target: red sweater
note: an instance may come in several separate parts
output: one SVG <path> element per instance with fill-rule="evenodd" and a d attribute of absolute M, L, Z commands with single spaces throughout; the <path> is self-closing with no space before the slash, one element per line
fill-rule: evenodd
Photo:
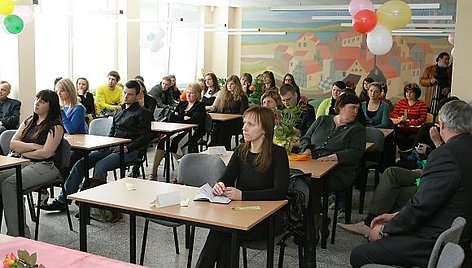
<path fill-rule="evenodd" d="M 397 102 L 390 116 L 393 118 L 397 118 L 403 116 L 406 109 L 407 111 L 407 117 L 409 120 L 409 125 L 416 126 L 422 125 L 425 122 L 427 114 L 427 108 L 426 104 L 423 100 L 419 100 L 412 106 L 409 105 L 407 99 L 402 99 Z"/>

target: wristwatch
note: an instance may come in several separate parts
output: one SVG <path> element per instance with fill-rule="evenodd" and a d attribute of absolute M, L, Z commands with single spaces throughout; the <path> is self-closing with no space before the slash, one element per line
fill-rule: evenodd
<path fill-rule="evenodd" d="M 382 225 L 379 231 L 379 235 L 380 239 L 385 238 L 387 236 L 385 232 L 384 234 L 383 228 L 384 230 L 384 225 Z"/>

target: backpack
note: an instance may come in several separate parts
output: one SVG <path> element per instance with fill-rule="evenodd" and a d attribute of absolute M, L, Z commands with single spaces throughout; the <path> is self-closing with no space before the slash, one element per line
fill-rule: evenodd
<path fill-rule="evenodd" d="M 113 210 L 109 210 L 105 209 L 91 207 L 90 210 L 90 218 L 97 221 L 102 222 L 108 222 L 115 223 L 119 221 L 123 218 L 122 214 Z M 95 187 L 107 183 L 97 179 L 91 179 L 89 185 L 87 189 Z"/>

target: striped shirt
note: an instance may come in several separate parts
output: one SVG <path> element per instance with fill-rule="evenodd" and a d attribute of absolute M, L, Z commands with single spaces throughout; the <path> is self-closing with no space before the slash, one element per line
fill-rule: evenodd
<path fill-rule="evenodd" d="M 417 100 L 411 107 L 408 103 L 408 99 L 402 99 L 397 102 L 390 116 L 393 118 L 397 118 L 403 116 L 406 109 L 407 112 L 407 117 L 409 120 L 409 125 L 416 126 L 422 125 L 426 121 L 427 111 L 428 113 L 426 103 L 422 100 Z"/>

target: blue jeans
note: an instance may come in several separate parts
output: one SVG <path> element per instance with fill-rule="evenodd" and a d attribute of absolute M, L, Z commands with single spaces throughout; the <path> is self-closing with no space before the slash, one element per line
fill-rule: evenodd
<path fill-rule="evenodd" d="M 119 152 L 113 153 L 113 148 L 108 148 L 103 150 L 97 151 L 90 153 L 89 158 L 88 169 L 95 167 L 93 178 L 106 182 L 107 174 L 108 171 L 114 170 L 120 167 L 120 156 Z M 71 171 L 64 185 L 65 190 L 67 195 L 75 193 L 79 190 L 79 185 L 83 180 L 85 176 L 84 171 L 84 158 L 82 158 L 73 166 Z M 125 163 L 136 160 L 138 156 L 139 150 L 134 150 L 128 152 L 124 154 L 124 159 Z M 65 203 L 66 201 L 62 192 L 58 198 L 59 202 Z"/>

